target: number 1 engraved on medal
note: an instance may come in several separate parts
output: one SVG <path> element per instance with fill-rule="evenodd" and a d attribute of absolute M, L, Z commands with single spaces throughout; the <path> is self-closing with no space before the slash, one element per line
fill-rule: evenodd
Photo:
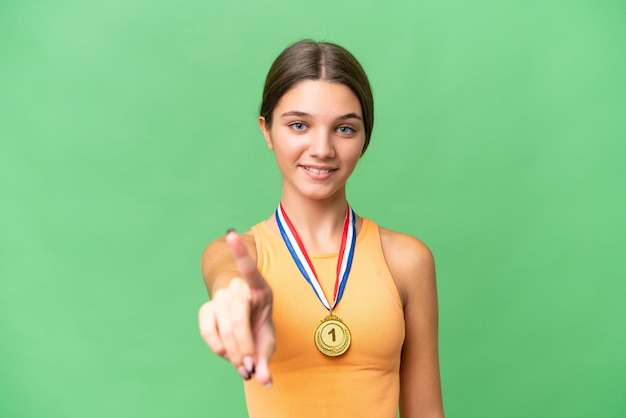
<path fill-rule="evenodd" d="M 336 340 L 335 332 L 335 328 L 333 328 L 327 333 L 330 335 L 332 335 L 332 341 L 335 342 Z"/>
<path fill-rule="evenodd" d="M 323 319 L 316 329 L 314 338 L 317 348 L 325 355 L 333 357 L 339 356 L 345 353 L 349 348 L 351 341 L 351 336 L 348 328 L 336 315 L 329 315 Z"/>

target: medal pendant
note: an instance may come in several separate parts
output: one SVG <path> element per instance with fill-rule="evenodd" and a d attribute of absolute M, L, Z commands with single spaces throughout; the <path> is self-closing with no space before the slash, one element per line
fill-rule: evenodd
<path fill-rule="evenodd" d="M 347 326 L 336 315 L 328 315 L 323 319 L 316 329 L 314 338 L 316 346 L 320 352 L 327 356 L 334 357 L 344 354 L 349 348 L 351 341 L 351 335 Z"/>

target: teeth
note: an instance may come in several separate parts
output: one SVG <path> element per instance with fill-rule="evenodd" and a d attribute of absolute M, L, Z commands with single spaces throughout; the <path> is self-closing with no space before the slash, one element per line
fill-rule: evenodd
<path fill-rule="evenodd" d="M 329 169 L 318 169 L 310 167 L 305 167 L 306 170 L 315 174 L 326 174 L 331 172 L 331 170 Z"/>

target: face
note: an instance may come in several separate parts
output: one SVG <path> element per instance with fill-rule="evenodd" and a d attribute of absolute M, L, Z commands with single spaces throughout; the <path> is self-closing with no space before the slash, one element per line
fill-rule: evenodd
<path fill-rule="evenodd" d="M 362 112 L 359 100 L 348 87 L 323 80 L 306 80 L 297 84 L 281 97 L 274 110 L 271 127 L 267 126 L 263 117 L 259 118 L 260 126 L 268 146 L 274 152 L 277 164 L 283 176 L 283 193 L 296 193 L 306 198 L 318 200 L 331 198 L 345 193 L 345 184 L 360 158 L 365 141 L 365 135 Z"/>

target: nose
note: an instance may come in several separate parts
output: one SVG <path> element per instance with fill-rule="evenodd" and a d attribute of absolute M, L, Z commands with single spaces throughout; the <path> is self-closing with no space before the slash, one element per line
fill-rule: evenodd
<path fill-rule="evenodd" d="M 332 134 L 325 130 L 320 129 L 312 134 L 310 137 L 309 148 L 309 154 L 313 157 L 321 159 L 326 159 L 335 157 L 335 151 L 332 139 Z"/>

